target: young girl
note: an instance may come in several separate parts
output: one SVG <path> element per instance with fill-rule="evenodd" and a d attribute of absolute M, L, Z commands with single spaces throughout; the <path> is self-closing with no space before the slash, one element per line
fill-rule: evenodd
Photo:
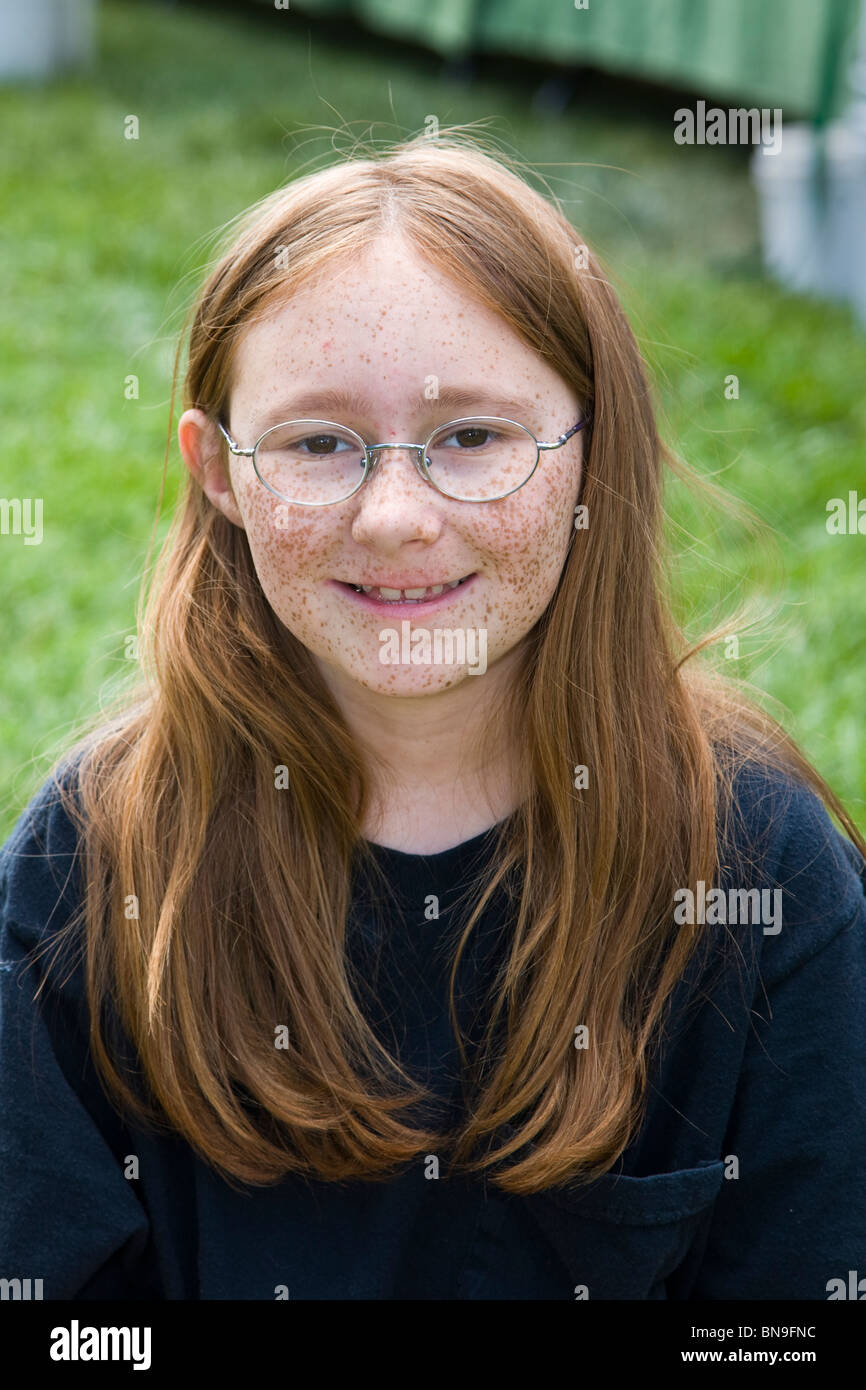
<path fill-rule="evenodd" d="M 191 319 L 180 449 L 190 476 L 139 628 L 143 687 L 72 750 L 24 812 L 2 853 L 2 1150 L 0 1274 L 42 1278 L 44 1298 L 281 1299 L 821 1299 L 844 1296 L 866 1248 L 866 845 L 837 798 L 778 727 L 690 659 L 664 599 L 661 495 L 666 464 L 639 350 L 601 266 L 555 206 L 474 141 L 450 132 L 305 176 L 252 208 L 201 289 Z"/>

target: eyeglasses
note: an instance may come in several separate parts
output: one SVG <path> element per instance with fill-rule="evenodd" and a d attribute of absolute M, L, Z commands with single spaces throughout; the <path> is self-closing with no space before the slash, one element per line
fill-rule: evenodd
<path fill-rule="evenodd" d="M 590 413 L 552 443 L 539 442 L 529 429 L 513 421 L 496 417 L 461 418 L 436 428 L 424 444 L 396 443 L 367 444 L 358 433 L 334 422 L 319 420 L 296 420 L 275 425 L 263 433 L 251 449 L 240 448 L 219 420 L 217 424 L 233 455 L 252 458 L 257 477 L 273 494 L 292 505 L 325 506 L 346 500 L 359 490 L 375 468 L 382 449 L 407 449 L 415 452 L 415 466 L 422 477 L 440 493 L 455 500 L 477 502 L 498 500 L 521 488 L 535 472 L 542 451 L 559 448 L 591 419 Z"/>

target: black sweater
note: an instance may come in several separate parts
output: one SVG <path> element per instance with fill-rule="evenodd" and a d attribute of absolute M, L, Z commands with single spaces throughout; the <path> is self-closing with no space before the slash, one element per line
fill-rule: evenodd
<path fill-rule="evenodd" d="M 708 954 L 697 954 L 678 987 L 640 1133 L 611 1171 L 587 1188 L 565 1185 L 526 1197 L 508 1196 L 488 1181 L 451 1175 L 422 1156 L 386 1183 L 324 1183 L 291 1176 L 272 1188 L 231 1188 L 179 1138 L 124 1126 L 102 1092 L 89 1057 L 83 975 L 52 979 L 38 1006 L 32 998 L 47 962 L 24 969 L 28 952 L 59 929 L 77 904 L 81 888 L 74 830 L 45 785 L 29 804 L 0 854 L 0 1278 L 42 1278 L 44 1298 L 276 1299 L 822 1299 L 854 1296 L 866 1262 L 866 864 L 809 790 L 754 770 L 738 777 L 736 839 L 725 847 L 723 886 L 782 893 L 781 930 L 763 919 L 705 928 Z M 443 853 L 423 856 L 374 847 L 399 895 L 397 905 L 378 905 L 358 874 L 346 945 L 368 986 L 365 1006 L 383 1038 L 448 1107 L 459 1103 L 458 1053 L 447 1012 L 449 957 L 461 918 L 453 905 L 468 873 L 493 844 L 491 831 Z M 482 918 L 457 992 L 471 1033 L 483 987 L 507 943 L 510 913 L 500 897 Z M 760 852 L 759 870 L 736 868 L 739 851 Z M 125 1176 L 127 1156 L 138 1156 L 138 1177 Z M 439 899 L 439 917 L 430 913 L 429 894 Z"/>

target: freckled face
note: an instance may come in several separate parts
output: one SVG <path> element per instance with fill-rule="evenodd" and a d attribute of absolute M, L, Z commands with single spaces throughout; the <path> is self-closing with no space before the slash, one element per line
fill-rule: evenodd
<path fill-rule="evenodd" d="M 443 497 L 419 475 L 407 450 L 385 450 L 363 488 L 345 501 L 319 508 L 284 504 L 256 479 L 251 460 L 231 456 L 230 478 L 261 585 L 279 620 L 324 664 L 323 675 L 355 682 L 373 692 L 403 696 L 433 693 L 469 679 L 468 667 L 445 664 L 382 664 L 380 632 L 400 629 L 406 611 L 385 615 L 333 582 L 360 583 L 396 576 L 422 577 L 429 585 L 473 576 L 471 582 L 412 617 L 410 627 L 487 629 L 487 670 L 516 648 L 533 627 L 552 598 L 566 556 L 580 484 L 582 439 L 579 433 L 558 450 L 544 451 L 530 481 L 506 498 L 477 504 Z M 548 443 L 572 427 L 584 412 L 573 390 L 498 315 L 422 259 L 399 237 L 381 238 L 351 263 L 332 268 L 244 332 L 236 348 L 228 426 L 239 445 L 249 448 L 272 421 L 322 417 L 349 426 L 371 443 L 424 441 L 436 426 L 473 414 L 514 417 Z M 302 403 L 306 394 L 331 388 L 356 392 L 369 404 L 364 414 L 310 410 Z M 477 389 L 480 406 L 454 409 L 423 397 L 432 377 L 444 388 Z M 520 415 L 494 406 L 498 397 L 524 397 L 531 407 Z"/>

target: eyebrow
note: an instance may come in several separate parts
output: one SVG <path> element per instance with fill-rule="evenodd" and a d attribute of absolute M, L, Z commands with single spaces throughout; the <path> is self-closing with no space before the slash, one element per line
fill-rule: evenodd
<path fill-rule="evenodd" d="M 295 419 L 329 419 L 342 424 L 344 416 L 370 420 L 373 412 L 370 402 L 359 393 L 338 388 L 306 392 L 271 409 L 264 414 L 258 427 L 260 432 L 272 425 Z M 503 396 L 485 385 L 484 387 L 442 387 L 435 398 L 426 398 L 422 391 L 414 400 L 418 412 L 426 411 L 428 415 L 438 411 L 468 411 L 519 417 L 537 409 L 537 403 L 522 397 Z"/>

